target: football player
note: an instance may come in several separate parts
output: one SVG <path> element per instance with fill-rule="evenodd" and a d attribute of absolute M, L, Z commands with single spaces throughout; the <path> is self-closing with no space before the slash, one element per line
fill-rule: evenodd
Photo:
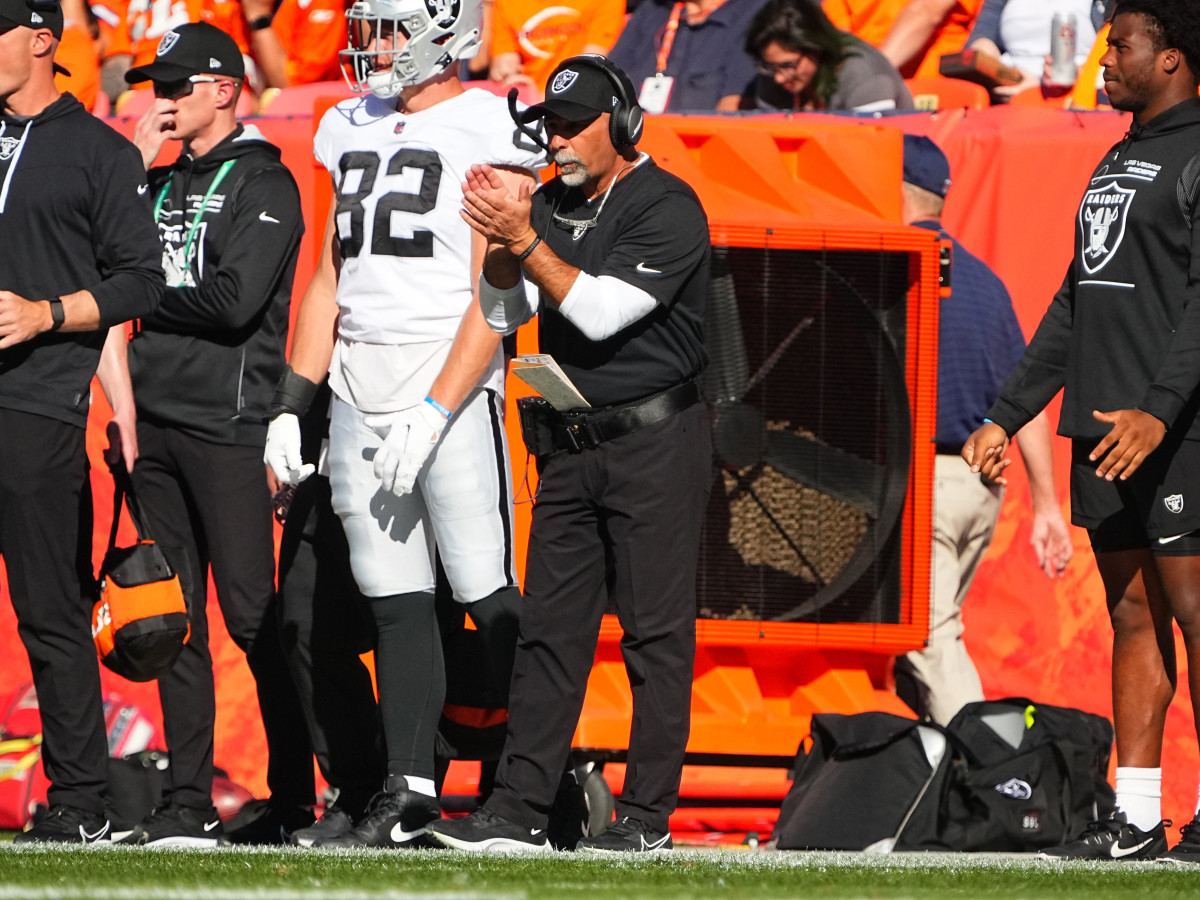
<path fill-rule="evenodd" d="M 462 86 L 455 61 L 474 55 L 480 43 L 481 0 L 357 0 L 347 12 L 351 46 L 341 54 L 348 83 L 365 96 L 341 102 L 324 115 L 315 138 L 315 155 L 332 176 L 337 200 L 329 214 L 320 261 L 299 309 L 290 367 L 279 383 L 265 457 L 281 481 L 295 484 L 313 471 L 301 458 L 298 422 L 327 371 L 334 394 L 327 458 L 333 505 L 345 528 L 355 580 L 370 603 L 378 632 L 376 670 L 388 763 L 385 787 L 352 831 L 316 841 L 315 846 L 407 847 L 423 843 L 423 826 L 440 815 L 434 787 L 434 737 L 443 704 L 445 678 L 434 603 L 435 541 L 456 599 L 465 604 L 488 646 L 487 666 L 507 689 L 520 596 L 513 565 L 511 476 L 502 415 L 504 368 L 499 336 L 486 325 L 475 297 L 485 244 L 458 215 L 465 175 L 472 164 L 485 162 L 500 168 L 511 190 L 529 196 L 536 185 L 531 171 L 545 164 L 544 152 L 514 127 L 503 98 Z"/>

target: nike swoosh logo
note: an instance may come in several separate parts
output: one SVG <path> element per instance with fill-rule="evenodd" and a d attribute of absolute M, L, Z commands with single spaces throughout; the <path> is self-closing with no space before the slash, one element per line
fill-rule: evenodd
<path fill-rule="evenodd" d="M 148 184 L 144 184 L 137 187 L 137 193 L 140 195 L 145 195 L 148 189 Z"/>
<path fill-rule="evenodd" d="M 97 841 L 107 833 L 110 826 L 110 822 L 106 822 L 101 828 L 93 834 L 86 832 L 83 826 L 79 826 L 79 830 L 81 837 L 85 843 L 89 843 Z"/>
<path fill-rule="evenodd" d="M 662 274 L 661 270 L 658 270 L 653 268 L 647 267 L 643 261 L 638 264 L 635 268 L 635 270 L 641 273 L 654 274 Z"/>
<path fill-rule="evenodd" d="M 217 827 L 221 821 L 217 820 L 209 823 L 207 823 L 203 826 L 203 830 L 207 833 Z"/>
<path fill-rule="evenodd" d="M 404 830 L 402 823 L 397 823 L 391 828 L 390 837 L 393 842 L 400 843 L 411 840 L 418 837 L 424 833 L 424 827 L 411 832 Z"/>
<path fill-rule="evenodd" d="M 1139 844 L 1126 848 L 1121 848 L 1118 844 L 1114 843 L 1110 848 L 1110 854 L 1112 858 L 1117 859 L 1125 857 L 1137 852 L 1148 845 L 1154 838 L 1150 838 Z"/>
<path fill-rule="evenodd" d="M 275 218 L 270 216 L 266 211 L 262 211 L 258 217 L 260 221 L 272 223 L 279 224 L 279 220 Z"/>
<path fill-rule="evenodd" d="M 639 836 L 642 846 L 642 851 L 650 851 L 659 849 L 663 847 L 670 836 L 668 834 L 654 842 L 650 843 L 646 843 L 644 835 Z"/>

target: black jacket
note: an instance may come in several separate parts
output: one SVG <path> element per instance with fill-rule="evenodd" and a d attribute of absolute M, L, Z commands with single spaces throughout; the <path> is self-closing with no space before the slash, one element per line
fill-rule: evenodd
<path fill-rule="evenodd" d="M 1154 414 L 1177 435 L 1200 439 L 1197 387 L 1200 382 L 1200 205 L 1196 198 L 1200 175 L 1200 99 L 1189 99 L 1158 115 L 1143 127 L 1135 123 L 1124 139 L 1107 152 L 1093 174 L 1078 211 L 1074 257 L 1065 278 L 1019 364 L 987 415 L 1012 435 L 1066 386 L 1058 433 L 1075 438 L 1100 438 L 1111 427 L 1094 419 L 1091 412 L 1135 408 Z"/>
<path fill-rule="evenodd" d="M 142 322 L 129 347 L 129 362 L 139 417 L 160 425 L 177 428 L 199 438 L 221 444 L 262 445 L 266 439 L 263 418 L 284 364 L 291 292 L 303 224 L 299 193 L 292 175 L 281 162 L 279 149 L 264 140 L 255 127 L 239 128 L 198 160 L 183 153 L 173 165 L 150 170 L 150 193 L 155 202 L 167 288 L 157 313 Z M 193 230 L 202 203 L 205 211 Z"/>
<path fill-rule="evenodd" d="M 0 115 L 0 288 L 36 302 L 85 289 L 92 292 L 100 312 L 101 328 L 95 332 L 47 333 L 0 352 L 0 407 L 31 413 L 85 427 L 90 397 L 89 388 L 109 326 L 154 312 L 163 288 L 159 246 L 151 218 L 150 200 L 140 154 L 128 140 L 94 117 L 71 94 L 64 94 L 39 114 L 30 118 Z"/>

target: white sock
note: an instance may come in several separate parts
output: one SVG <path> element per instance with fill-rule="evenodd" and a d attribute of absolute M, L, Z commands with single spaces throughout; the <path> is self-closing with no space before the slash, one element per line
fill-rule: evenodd
<path fill-rule="evenodd" d="M 1158 825 L 1161 820 L 1161 794 L 1162 768 L 1139 768 L 1117 766 L 1116 771 L 1116 799 L 1118 809 L 1126 814 L 1128 822 L 1143 831 L 1148 831 Z"/>
<path fill-rule="evenodd" d="M 436 798 L 436 792 L 434 782 L 432 779 L 407 775 L 405 778 L 409 790 L 428 796 Z"/>

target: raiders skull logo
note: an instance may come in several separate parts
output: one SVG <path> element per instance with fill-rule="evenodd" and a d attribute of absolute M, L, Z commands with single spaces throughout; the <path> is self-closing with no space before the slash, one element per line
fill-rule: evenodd
<path fill-rule="evenodd" d="M 1113 180 L 1109 180 L 1105 185 L 1091 188 L 1085 195 L 1079 209 L 1079 228 L 1083 236 L 1082 263 L 1086 272 L 1093 276 L 1111 260 L 1123 239 L 1129 209 L 1136 195 L 1136 190 L 1121 187 Z"/>
<path fill-rule="evenodd" d="M 551 85 L 550 90 L 551 94 L 560 94 L 568 90 L 578 77 L 578 72 L 568 69 L 560 72 L 556 75 Z"/>
<path fill-rule="evenodd" d="M 162 56 L 169 52 L 175 45 L 179 38 L 179 34 L 174 31 L 170 31 L 163 35 L 158 45 L 156 52 L 156 56 Z"/>
<path fill-rule="evenodd" d="M 1174 494 L 1164 497 L 1163 501 L 1165 506 L 1168 511 L 1174 514 L 1178 514 L 1183 511 L 1184 501 L 1182 494 Z"/>
<path fill-rule="evenodd" d="M 0 161 L 8 161 L 13 155 L 20 142 L 19 138 L 9 137 L 0 137 Z"/>

